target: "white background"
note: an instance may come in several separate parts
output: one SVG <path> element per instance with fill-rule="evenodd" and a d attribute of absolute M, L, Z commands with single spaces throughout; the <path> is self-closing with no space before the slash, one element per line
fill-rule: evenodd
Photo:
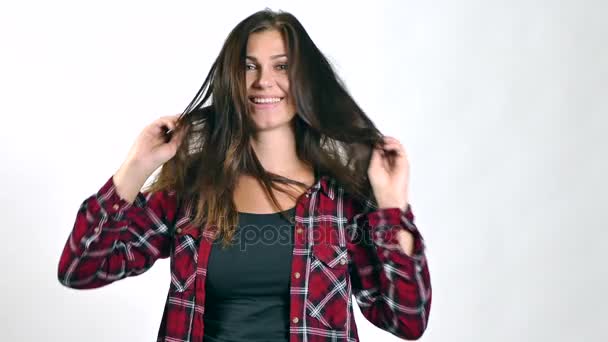
<path fill-rule="evenodd" d="M 259 1 L 71 1 L 13 1 L 0 4 L 0 150 L 2 159 L 0 202 L 2 224 L 0 328 L 3 341 L 154 341 L 169 283 L 168 260 L 159 261 L 148 273 L 96 290 L 80 291 L 63 288 L 56 279 L 58 259 L 74 221 L 78 206 L 116 171 L 140 129 L 158 116 L 180 113 L 197 91 L 230 29 L 246 16 L 267 6 L 293 12 L 342 76 L 353 96 L 385 134 L 397 136 L 408 150 L 412 167 L 411 202 L 427 243 L 434 295 L 429 326 L 421 341 L 606 341 L 608 309 L 606 252 L 607 190 L 608 6 L 606 1 L 473 1 Z M 395 337 L 372 326 L 356 311 L 362 341 L 398 341 Z"/>

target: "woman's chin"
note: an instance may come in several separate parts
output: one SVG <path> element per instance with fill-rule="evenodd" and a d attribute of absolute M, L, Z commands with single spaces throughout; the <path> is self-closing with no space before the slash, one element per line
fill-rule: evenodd
<path fill-rule="evenodd" d="M 292 124 L 291 123 L 295 116 L 295 113 L 288 115 L 284 113 L 280 114 L 260 113 L 252 113 L 253 119 L 257 130 L 270 130 L 283 127 L 283 126 L 288 127 Z"/>
<path fill-rule="evenodd" d="M 267 131 L 285 128 L 289 128 L 291 125 L 291 120 L 274 121 L 268 120 L 269 121 L 265 121 L 261 122 L 257 121 L 255 123 L 256 127 L 256 131 Z"/>

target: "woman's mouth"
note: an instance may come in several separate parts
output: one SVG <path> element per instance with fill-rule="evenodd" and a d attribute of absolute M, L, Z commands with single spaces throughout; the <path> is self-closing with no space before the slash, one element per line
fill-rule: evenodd
<path fill-rule="evenodd" d="M 272 107 L 276 105 L 284 100 L 284 97 L 249 97 L 249 101 L 255 105 L 257 107 L 265 108 Z"/>

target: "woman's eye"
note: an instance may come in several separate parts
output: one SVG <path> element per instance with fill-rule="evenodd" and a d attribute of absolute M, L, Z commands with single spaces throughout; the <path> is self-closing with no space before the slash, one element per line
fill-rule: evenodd
<path fill-rule="evenodd" d="M 256 65 L 250 64 L 246 64 L 246 70 L 255 70 L 256 67 L 254 66 Z"/>
<path fill-rule="evenodd" d="M 277 65 L 277 69 L 282 70 L 286 70 L 288 69 L 288 65 L 286 64 L 279 64 L 281 65 Z"/>

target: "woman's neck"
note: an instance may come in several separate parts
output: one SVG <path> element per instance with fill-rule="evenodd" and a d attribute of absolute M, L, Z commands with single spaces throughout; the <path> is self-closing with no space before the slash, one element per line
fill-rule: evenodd
<path fill-rule="evenodd" d="M 257 133 L 251 140 L 252 147 L 255 152 L 258 159 L 266 171 L 281 175 L 287 177 L 296 173 L 301 173 L 301 169 L 307 169 L 310 167 L 298 158 L 296 150 L 295 134 L 292 128 L 284 127 Z"/>

